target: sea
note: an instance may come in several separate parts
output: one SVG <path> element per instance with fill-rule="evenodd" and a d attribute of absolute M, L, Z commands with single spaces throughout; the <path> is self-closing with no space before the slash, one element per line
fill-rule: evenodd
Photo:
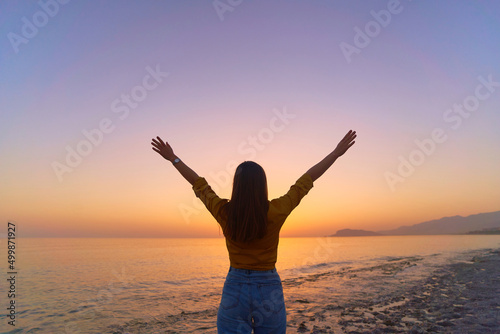
<path fill-rule="evenodd" d="M 12 275 L 8 267 L 6 240 L 1 241 L 0 324 L 0 333 L 117 333 L 216 333 L 216 317 L 222 289 L 229 267 L 229 261 L 224 238 L 22 238 L 16 240 L 15 281 L 9 280 Z M 348 303 L 357 298 L 381 298 L 385 292 L 426 278 L 435 270 L 450 263 L 471 261 L 473 256 L 488 250 L 500 248 L 500 235 L 442 235 L 434 236 L 325 237 L 309 238 L 281 238 L 276 266 L 283 283 L 288 322 L 295 323 L 304 313 L 304 308 L 317 309 Z M 9 308 L 13 300 L 15 304 L 14 323 Z"/>

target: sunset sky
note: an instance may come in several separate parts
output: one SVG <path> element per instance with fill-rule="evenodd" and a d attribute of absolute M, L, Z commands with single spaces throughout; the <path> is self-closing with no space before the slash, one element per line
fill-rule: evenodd
<path fill-rule="evenodd" d="M 235 165 L 250 159 L 262 165 L 267 174 L 270 199 L 283 195 L 304 172 L 331 152 L 349 129 L 358 131 L 357 143 L 322 176 L 285 223 L 281 236 L 323 236 L 344 228 L 382 230 L 448 216 L 500 211 L 500 20 L 500 2 L 496 1 L 151 1 L 70 1 L 42 0 L 38 2 L 1 1 L 0 6 L 1 37 L 0 44 L 0 220 L 4 234 L 8 220 L 18 224 L 18 237 L 216 237 L 221 235 L 214 219 L 195 197 L 191 187 L 170 164 L 151 149 L 151 139 L 158 135 L 170 143 L 178 156 L 213 186 L 221 197 L 230 197 Z"/>

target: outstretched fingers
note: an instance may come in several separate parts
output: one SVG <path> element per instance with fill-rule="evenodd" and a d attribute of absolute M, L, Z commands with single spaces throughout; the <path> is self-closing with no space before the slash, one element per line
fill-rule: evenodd
<path fill-rule="evenodd" d="M 349 144 L 349 148 L 354 143 L 353 141 L 357 136 L 356 131 L 354 131 L 350 130 L 344 137 L 341 141 L 342 144 Z"/>
<path fill-rule="evenodd" d="M 159 150 L 160 148 L 161 150 L 161 145 L 158 143 L 154 142 L 150 143 L 153 145 L 153 149 L 155 149 L 155 148 Z"/>
<path fill-rule="evenodd" d="M 164 146 L 165 144 L 162 139 L 158 136 L 156 138 L 158 139 L 153 138 L 152 141 L 153 141 L 152 144 L 155 144 L 160 146 Z"/>
<path fill-rule="evenodd" d="M 354 140 L 357 136 L 355 131 L 350 130 L 339 143 L 334 151 L 336 156 L 342 156 L 355 142 Z"/>
<path fill-rule="evenodd" d="M 159 142 L 163 145 L 165 145 L 165 144 L 162 139 L 158 136 L 155 138 L 157 138 Z"/>
<path fill-rule="evenodd" d="M 163 141 L 158 135 L 157 139 L 154 139 L 153 137 L 151 144 L 155 147 L 159 149 L 163 149 L 161 148 L 168 146 L 168 143 L 164 142 Z"/>

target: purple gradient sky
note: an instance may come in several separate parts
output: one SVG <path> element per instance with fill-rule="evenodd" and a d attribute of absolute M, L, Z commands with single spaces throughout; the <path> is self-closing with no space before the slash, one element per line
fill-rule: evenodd
<path fill-rule="evenodd" d="M 268 174 L 270 197 L 280 196 L 304 172 L 331 151 L 349 128 L 358 130 L 358 143 L 321 178 L 283 228 L 283 236 L 308 236 L 330 234 L 341 228 L 385 229 L 451 215 L 463 215 L 500 210 L 500 86 L 455 130 L 442 116 L 445 111 L 474 93 L 480 76 L 500 82 L 500 38 L 500 3 L 495 1 L 400 1 L 400 13 L 392 15 L 390 23 L 348 63 L 339 46 L 342 42 L 354 44 L 355 26 L 363 29 L 373 18 L 369 12 L 385 9 L 391 1 L 307 1 L 245 1 L 224 13 L 221 21 L 211 1 L 123 1 L 94 2 L 72 1 L 59 7 L 57 13 L 25 44 L 19 44 L 17 53 L 9 39 L 12 33 L 22 36 L 23 17 L 33 23 L 33 16 L 42 9 L 37 2 L 3 1 L 0 5 L 1 38 L 0 47 L 0 144 L 1 166 L 0 221 L 17 221 L 24 236 L 218 236 L 218 229 L 209 214 L 192 203 L 194 196 L 185 180 L 150 148 L 151 137 L 159 135 L 170 142 L 179 157 L 218 188 L 220 196 L 230 196 L 231 182 L 218 182 L 214 175 L 233 175 L 228 163 L 253 159 L 262 165 Z M 94 129 L 107 117 L 115 127 L 71 173 L 63 174 L 61 183 L 51 165 L 55 161 L 65 163 L 67 145 L 74 148 L 85 138 L 81 131 Z M 397 173 L 400 155 L 406 158 L 417 149 L 414 141 L 429 138 L 434 128 L 442 128 L 448 137 L 411 175 L 391 189 L 385 178 L 386 172 Z M 147 66 L 170 74 L 123 120 L 111 109 L 112 102 L 142 83 Z M 248 136 L 257 136 L 276 117 L 273 110 L 286 110 L 296 116 L 252 157 L 238 150 L 239 144 L 249 149 Z M 189 222 L 182 215 L 179 207 L 191 207 Z"/>

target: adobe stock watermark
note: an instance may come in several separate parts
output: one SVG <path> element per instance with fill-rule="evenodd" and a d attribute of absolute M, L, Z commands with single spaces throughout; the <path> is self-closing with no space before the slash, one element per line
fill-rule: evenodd
<path fill-rule="evenodd" d="M 213 7 L 217 14 L 220 20 L 220 21 L 224 21 L 224 15 L 228 12 L 233 12 L 237 6 L 238 6 L 244 1 L 242 0 L 214 0 L 212 3 Z"/>
<path fill-rule="evenodd" d="M 402 183 L 415 172 L 416 168 L 424 163 L 428 157 L 435 153 L 439 145 L 447 141 L 449 138 L 444 128 L 434 128 L 430 133 L 429 137 L 420 140 L 415 138 L 414 142 L 416 147 L 406 156 L 399 155 L 399 164 L 395 172 L 386 171 L 384 174 L 385 179 L 392 192 L 395 192 L 397 183 Z M 481 102 L 487 100 L 496 91 L 496 87 L 500 87 L 500 82 L 494 81 L 490 73 L 486 78 L 480 76 L 477 78 L 480 83 L 475 87 L 474 94 L 469 95 L 463 99 L 462 103 L 456 103 L 451 107 L 444 111 L 442 117 L 444 122 L 453 130 L 459 129 L 462 125 L 465 119 L 468 119 L 472 115 L 471 113 L 477 111 L 480 106 Z"/>
<path fill-rule="evenodd" d="M 297 115 L 289 113 L 285 107 L 281 110 L 277 109 L 273 109 L 273 116 L 269 121 L 268 125 L 262 128 L 254 134 L 250 135 L 237 146 L 237 152 L 247 160 L 254 160 L 259 151 L 263 151 L 274 139 L 276 135 L 284 130 Z M 220 189 L 231 184 L 232 180 L 232 173 L 239 163 L 235 160 L 231 160 L 226 163 L 225 169 L 215 172 L 212 171 L 208 173 L 210 180 L 207 180 L 216 194 Z M 201 210 L 205 210 L 204 204 L 194 195 L 191 206 L 180 202 L 178 208 L 185 222 L 189 224 L 192 215 L 198 215 Z"/>
<path fill-rule="evenodd" d="M 57 161 L 52 161 L 51 166 L 59 182 L 62 182 L 65 174 L 70 173 L 83 162 L 83 159 L 91 154 L 95 148 L 101 145 L 105 136 L 115 131 L 116 125 L 110 117 L 105 117 L 101 119 L 96 127 L 91 129 L 83 129 L 81 133 L 83 137 L 75 146 L 68 145 L 65 147 L 66 153 L 65 159 L 61 162 Z M 149 93 L 157 88 L 170 73 L 161 71 L 159 65 L 154 68 L 147 66 L 145 69 L 146 73 L 143 77 L 141 84 L 132 87 L 128 93 L 123 93 L 117 98 L 112 101 L 110 105 L 111 112 L 122 121 L 128 118 L 132 110 L 137 109 L 140 103 L 146 99 Z"/>
<path fill-rule="evenodd" d="M 399 0 L 389 0 L 387 4 L 387 9 L 382 9 L 378 11 L 372 10 L 369 12 L 373 19 L 369 21 L 364 25 L 364 29 L 362 29 L 357 26 L 354 27 L 355 34 L 353 38 L 353 45 L 342 41 L 339 45 L 342 53 L 348 64 L 352 63 L 352 57 L 361 53 L 361 50 L 366 48 L 381 32 L 385 28 L 392 22 L 393 16 L 401 13 L 404 9 Z"/>
<path fill-rule="evenodd" d="M 282 285 L 277 282 L 273 284 L 258 284 L 257 288 L 263 298 L 261 302 L 257 299 L 252 299 L 252 310 L 247 319 L 243 319 L 239 314 L 238 321 L 237 333 L 252 333 L 252 327 L 256 327 L 261 326 L 264 322 L 268 322 L 273 319 L 276 319 L 276 315 L 282 312 L 287 312 L 284 310 L 285 304 Z M 222 295 L 221 307 L 231 307 L 234 301 L 231 297 Z M 227 298 L 229 302 L 229 305 L 225 306 Z"/>
<path fill-rule="evenodd" d="M 259 326 L 267 319 L 271 317 L 275 317 L 278 312 L 283 312 L 284 302 L 284 297 L 282 285 L 278 284 L 269 284 L 258 286 L 262 296 L 264 297 L 261 302 L 256 300 L 252 301 L 253 310 L 247 319 L 239 318 L 239 320 L 245 320 L 247 321 L 241 321 L 237 328 L 238 331 L 252 331 L 248 324 L 252 324 L 255 326 Z M 331 237 L 318 237 L 316 239 L 318 243 L 317 247 L 313 250 L 313 255 L 303 259 L 303 267 L 299 268 L 293 268 L 291 271 L 293 277 L 299 277 L 306 273 L 304 266 L 310 266 L 327 261 L 334 253 L 334 248 L 338 248 L 339 244 L 335 243 Z M 225 302 L 231 306 L 232 301 L 230 298 L 227 300 L 222 300 L 221 305 L 223 308 Z"/>
<path fill-rule="evenodd" d="M 19 53 L 20 49 L 19 48 L 21 44 L 26 44 L 38 35 L 40 29 L 46 26 L 51 18 L 54 18 L 59 12 L 61 5 L 65 5 L 71 0 L 39 0 L 37 3 L 41 10 L 36 11 L 30 18 L 24 16 L 20 19 L 22 23 L 20 33 L 10 32 L 6 35 L 15 53 Z"/>
<path fill-rule="evenodd" d="M 299 267 L 296 266 L 289 270 L 294 277 L 299 277 L 306 273 L 307 268 L 318 264 L 327 262 L 331 258 L 334 253 L 334 249 L 335 249 L 341 246 L 337 243 L 335 243 L 333 237 L 317 237 L 316 240 L 318 244 L 315 248 L 312 255 L 302 259 L 302 265 Z"/>

